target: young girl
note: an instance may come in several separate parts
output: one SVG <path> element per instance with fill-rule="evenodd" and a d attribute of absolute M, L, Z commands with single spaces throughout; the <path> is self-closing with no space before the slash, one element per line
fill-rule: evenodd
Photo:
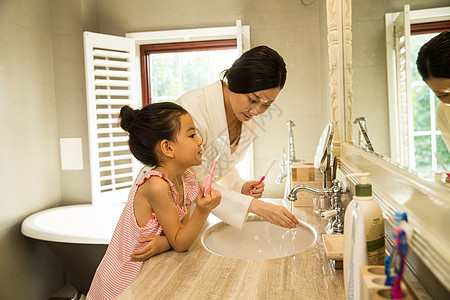
<path fill-rule="evenodd" d="M 181 106 L 173 103 L 158 103 L 145 106 L 140 110 L 134 110 L 128 106 L 123 107 L 120 113 L 121 127 L 129 133 L 129 147 L 134 156 L 145 165 L 137 177 L 134 185 L 131 189 L 128 201 L 120 218 L 108 248 L 96 272 L 86 299 L 115 299 L 138 275 L 143 262 L 130 259 L 133 253 L 144 245 L 141 242 L 143 237 L 154 236 L 147 245 L 151 256 L 172 248 L 179 252 L 187 250 L 196 239 L 211 210 L 219 204 L 221 196 L 219 192 L 212 189 L 207 191 L 206 196 L 201 192 L 193 172 L 188 168 L 202 163 L 201 139 L 196 135 L 196 131 L 192 118 Z M 196 207 L 190 218 L 190 204 L 196 200 Z M 166 237 L 160 237 L 163 232 Z"/>

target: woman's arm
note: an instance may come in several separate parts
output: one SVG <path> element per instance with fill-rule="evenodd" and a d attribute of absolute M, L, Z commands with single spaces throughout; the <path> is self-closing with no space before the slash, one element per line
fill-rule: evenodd
<path fill-rule="evenodd" d="M 248 211 L 260 216 L 272 224 L 287 228 L 295 228 L 299 223 L 296 217 L 285 208 L 286 207 L 276 205 L 274 204 L 265 202 L 255 198 L 253 198 L 250 204 Z"/>

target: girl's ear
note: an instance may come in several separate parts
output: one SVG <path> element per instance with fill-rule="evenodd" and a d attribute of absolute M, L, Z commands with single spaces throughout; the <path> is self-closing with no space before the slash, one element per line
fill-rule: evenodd
<path fill-rule="evenodd" d="M 170 141 L 166 139 L 165 139 L 160 142 L 160 148 L 163 155 L 167 157 L 171 158 L 175 157 L 173 149 L 174 151 L 173 143 Z"/>

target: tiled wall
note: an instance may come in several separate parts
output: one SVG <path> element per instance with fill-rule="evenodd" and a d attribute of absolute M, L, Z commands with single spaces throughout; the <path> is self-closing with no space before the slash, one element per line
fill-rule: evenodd
<path fill-rule="evenodd" d="M 43 299 L 62 284 L 64 279 L 62 269 L 43 243 L 30 240 L 20 235 L 20 225 L 23 219 L 30 214 L 48 207 L 58 205 L 61 201 L 56 104 L 54 92 L 52 50 L 52 38 L 50 32 L 50 13 L 47 1 L 25 1 L 3 0 L 0 4 L 0 125 L 0 187 L 1 191 L 0 210 L 0 299 Z"/>

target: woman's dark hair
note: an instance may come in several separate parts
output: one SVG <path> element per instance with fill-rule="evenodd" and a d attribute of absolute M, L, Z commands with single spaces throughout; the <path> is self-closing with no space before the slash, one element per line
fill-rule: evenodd
<path fill-rule="evenodd" d="M 189 113 L 183 108 L 177 104 L 169 102 L 150 104 L 135 110 L 128 106 L 122 107 L 119 115 L 120 125 L 123 129 L 129 133 L 129 146 L 132 153 L 139 161 L 146 165 L 153 166 L 158 164 L 158 160 L 156 152 L 156 147 L 159 142 L 165 139 L 172 141 L 175 140 L 181 126 L 180 116 Z"/>
<path fill-rule="evenodd" d="M 421 47 L 420 51 L 419 51 L 416 63 L 418 68 L 418 70 L 424 81 L 431 77 L 442 78 L 450 78 L 450 32 L 445 31 L 434 37 Z"/>
<path fill-rule="evenodd" d="M 241 57 L 236 60 L 230 68 L 222 72 L 223 79 L 227 79 L 228 88 L 235 93 L 250 93 L 262 90 L 278 87 L 283 88 L 286 80 L 286 73 L 287 75 L 286 65 L 282 57 L 274 50 L 266 46 L 259 46 L 249 50 L 241 55 Z"/>

